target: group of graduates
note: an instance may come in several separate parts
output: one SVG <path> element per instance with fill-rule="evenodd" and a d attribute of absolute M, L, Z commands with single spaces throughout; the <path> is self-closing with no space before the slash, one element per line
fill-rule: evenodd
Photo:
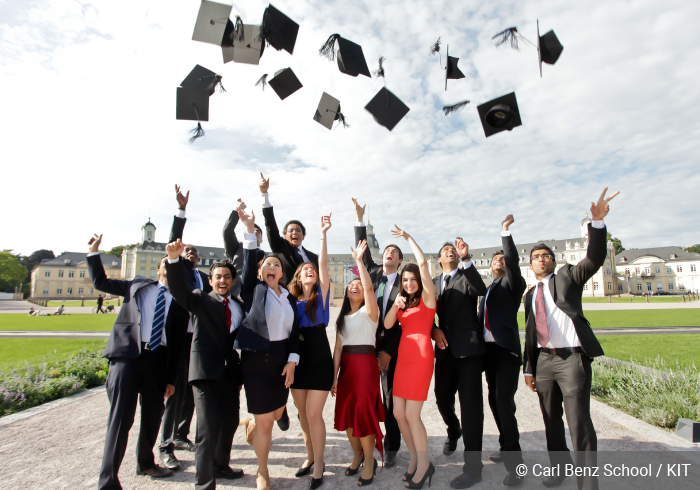
<path fill-rule="evenodd" d="M 103 355 L 110 360 L 106 388 L 111 405 L 98 488 L 121 489 L 118 475 L 140 395 L 141 423 L 137 447 L 137 474 L 157 478 L 171 476 L 180 466 L 174 450 L 195 451 L 196 489 L 215 489 L 217 480 L 242 478 L 243 470 L 231 468 L 231 447 L 237 427 L 243 426 L 258 458 L 257 489 L 271 489 L 268 461 L 275 421 L 285 431 L 291 425 L 286 409 L 290 388 L 308 454 L 295 476 L 311 475 L 310 489 L 323 485 L 326 427 L 322 414 L 329 393 L 335 397 L 334 429 L 346 432 L 354 455 L 344 475 L 360 475 L 357 486 L 371 485 L 379 465 L 373 454 L 376 447 L 387 469 L 395 466 L 402 437 L 410 454 L 408 469 L 400 478 L 407 489 L 430 485 L 436 468 L 429 462 L 427 433 L 420 416 L 434 372 L 436 404 L 448 430 L 442 453 L 453 455 L 461 437 L 464 447 L 462 473 L 451 481 L 451 488 L 469 488 L 482 480 L 483 393 L 482 372 L 488 384 L 488 402 L 499 430 L 500 449 L 488 459 L 505 464 L 505 486 L 517 486 L 524 480 L 515 469 L 523 462 L 514 399 L 522 371 L 525 384 L 539 396 L 552 467 L 574 464 L 566 442 L 563 418 L 565 412 L 578 465 L 595 466 L 597 441 L 590 415 L 591 360 L 604 353 L 582 311 L 581 298 L 584 286 L 602 265 L 606 256 L 606 230 L 603 220 L 609 210 L 607 188 L 592 206 L 587 256 L 577 264 L 557 267 L 554 253 L 542 242 L 530 251 L 530 266 L 538 282 L 527 293 L 510 227 L 515 221 L 511 214 L 501 224 L 503 249 L 494 253 L 490 263 L 493 282 L 487 287 L 473 264 L 467 243 L 461 238 L 443 245 L 437 258 L 443 273 L 432 278 L 422 250 L 409 234 L 397 226 L 391 234 L 408 241 L 417 262 L 404 265 L 402 248 L 394 243 L 385 248 L 379 265 L 367 250 L 364 208 L 353 199 L 357 217 L 355 247 L 350 249 L 360 275 L 347 285 L 336 326 L 336 343 L 332 353 L 328 339 L 330 280 L 328 273 L 326 235 L 331 226 L 331 215 L 320 217 L 320 251 L 318 255 L 301 246 L 307 231 L 301 221 L 289 220 L 280 233 L 269 198 L 269 179 L 262 178 L 260 187 L 269 252 L 261 250 L 263 232 L 240 199 L 225 224 L 223 234 L 227 260 L 212 262 L 209 275 L 198 270 L 199 256 L 196 247 L 182 243 L 188 197 L 175 186 L 179 210 L 155 279 L 138 276 L 130 280 L 107 279 L 99 254 L 102 235 L 90 239 L 87 260 L 91 279 L 98 290 L 125 298 Z M 517 319 L 520 302 L 524 302 L 527 326 L 524 353 L 521 347 Z M 553 472 L 542 481 L 545 488 L 561 485 L 566 474 Z M 577 477 L 578 488 L 598 489 L 596 477 Z M 251 419 L 240 420 L 240 392 L 243 387 Z M 193 411 L 197 413 L 194 445 L 188 438 Z M 234 233 L 239 221 L 245 228 L 242 242 Z M 153 452 L 161 431 L 158 465 Z M 455 395 L 459 395 L 461 415 L 455 412 Z"/>

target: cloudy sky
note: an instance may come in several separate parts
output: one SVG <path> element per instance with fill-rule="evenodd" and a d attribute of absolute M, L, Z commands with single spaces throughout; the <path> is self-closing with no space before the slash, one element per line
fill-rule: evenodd
<path fill-rule="evenodd" d="M 156 240 L 165 241 L 175 208 L 174 183 L 191 190 L 185 241 L 220 247 L 222 225 L 239 196 L 260 216 L 259 172 L 271 178 L 270 197 L 280 222 L 300 218 L 309 230 L 305 245 L 317 251 L 320 213 L 334 213 L 329 239 L 330 252 L 347 252 L 355 219 L 350 197 L 369 203 L 369 216 L 382 246 L 392 240 L 389 230 L 394 222 L 414 235 L 426 251 L 436 251 L 442 241 L 462 235 L 472 247 L 498 244 L 500 221 L 509 213 L 515 214 L 514 236 L 519 242 L 578 236 L 580 220 L 605 186 L 621 191 L 606 222 L 627 248 L 700 243 L 698 206 L 700 138 L 700 30 L 700 2 L 688 0 L 585 1 L 368 1 L 276 0 L 275 5 L 301 25 L 293 56 L 267 48 L 259 66 L 223 62 L 219 47 L 190 40 L 199 7 L 199 0 L 127 0 L 108 2 L 60 0 L 0 1 L 0 84 L 4 109 L 0 124 L 3 186 L 0 195 L 2 237 L 0 247 L 27 254 L 37 249 L 83 251 L 92 232 L 104 233 L 104 248 L 136 242 L 149 215 L 158 228 Z M 392 132 L 377 124 L 363 108 L 384 83 L 380 80 L 348 77 L 316 53 L 328 36 L 336 32 L 361 45 L 372 71 L 379 56 L 385 56 L 386 84 L 411 110 Z M 192 122 L 175 120 L 175 89 L 197 63 L 222 74 L 227 93 L 212 95 L 205 137 L 190 145 L 187 140 Z M 494 46 L 491 36 L 512 25 L 534 42 L 538 18 L 542 33 L 553 28 L 565 48 L 560 60 L 539 76 L 536 50 L 526 45 L 519 51 Z M 524 125 L 485 139 L 475 106 L 515 90 Z M 305 87 L 285 100 L 253 86 L 260 75 L 291 66 Z M 351 128 L 329 131 L 311 119 L 323 91 L 339 99 Z M 430 43 L 440 35 L 467 78 L 450 81 L 447 93 L 438 59 L 427 54 Z M 259 24 L 266 3 L 243 0 L 233 6 L 246 23 Z M 445 118 L 440 107 L 469 98 L 466 110 Z"/>

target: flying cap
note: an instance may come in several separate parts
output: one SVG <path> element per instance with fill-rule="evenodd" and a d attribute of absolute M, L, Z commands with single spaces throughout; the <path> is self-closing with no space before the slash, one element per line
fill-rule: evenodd
<path fill-rule="evenodd" d="M 446 51 L 447 53 L 447 62 L 445 70 L 446 71 L 445 86 L 445 90 L 447 90 L 447 79 L 458 79 L 465 78 L 465 76 L 458 67 L 459 58 L 449 56 L 449 44 Z"/>
<path fill-rule="evenodd" d="M 238 36 L 234 32 L 233 41 L 231 46 L 222 46 L 223 62 L 227 63 L 231 61 L 248 64 L 257 65 L 264 51 L 264 43 L 260 35 L 260 26 L 256 25 L 243 25 Z"/>
<path fill-rule="evenodd" d="M 341 114 L 340 101 L 328 94 L 324 92 L 323 93 L 317 109 L 313 117 L 314 120 L 331 131 L 334 121 L 338 119 L 345 129 L 349 127 L 342 112 Z"/>
<path fill-rule="evenodd" d="M 538 50 L 540 74 L 542 78 L 542 62 L 552 65 L 554 65 L 563 51 L 563 46 L 562 46 L 553 30 L 551 30 L 541 36 L 539 32 L 539 21 L 537 20 Z"/>
<path fill-rule="evenodd" d="M 274 77 L 267 82 L 282 100 L 286 98 L 303 87 L 303 86 L 294 73 L 291 68 L 286 68 L 279 70 L 275 73 Z"/>
<path fill-rule="evenodd" d="M 261 38 L 278 51 L 283 49 L 292 55 L 299 29 L 299 25 L 276 8 L 270 3 L 264 12 L 261 28 Z"/>
<path fill-rule="evenodd" d="M 337 60 L 339 70 L 343 73 L 351 76 L 356 77 L 360 74 L 371 78 L 370 72 L 365 59 L 361 46 L 353 42 L 342 37 L 338 34 L 332 34 L 319 50 L 319 55 L 327 58 L 328 60 L 332 61 L 336 58 L 335 45 L 336 41 L 338 45 Z"/>
<path fill-rule="evenodd" d="M 195 67 L 180 84 L 181 87 L 186 88 L 202 89 L 206 90 L 209 96 L 213 94 L 218 86 L 221 92 L 226 92 L 221 83 L 222 76 L 200 65 L 196 65 Z"/>
<path fill-rule="evenodd" d="M 382 87 L 378 93 L 374 97 L 364 108 L 374 117 L 376 122 L 391 131 L 410 110 L 403 102 L 390 91 L 386 87 Z"/>
<path fill-rule="evenodd" d="M 192 36 L 192 40 L 218 45 L 221 45 L 223 36 L 226 29 L 227 23 L 231 22 L 229 18 L 232 9 L 232 5 L 227 5 L 207 0 L 202 0 Z"/>
<path fill-rule="evenodd" d="M 507 130 L 509 131 L 522 124 L 515 94 L 514 92 L 490 101 L 478 106 L 478 111 L 486 137 Z"/>

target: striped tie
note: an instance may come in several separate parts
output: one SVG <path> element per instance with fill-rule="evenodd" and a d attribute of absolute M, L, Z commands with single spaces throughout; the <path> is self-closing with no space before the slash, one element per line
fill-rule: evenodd
<path fill-rule="evenodd" d="M 156 351 L 161 346 L 161 342 L 165 316 L 165 298 L 164 294 L 167 288 L 165 287 L 160 287 L 157 299 L 149 344 L 150 351 Z"/>
<path fill-rule="evenodd" d="M 539 282 L 535 300 L 535 315 L 537 338 L 540 345 L 545 348 L 549 342 L 549 334 L 546 316 L 545 303 L 543 290 L 544 284 Z"/>

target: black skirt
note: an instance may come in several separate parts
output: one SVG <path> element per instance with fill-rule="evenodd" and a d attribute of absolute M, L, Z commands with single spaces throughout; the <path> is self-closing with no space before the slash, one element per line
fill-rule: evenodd
<path fill-rule="evenodd" d="M 294 389 L 325 391 L 330 391 L 333 384 L 334 364 L 324 324 L 314 327 L 299 328 L 300 361 L 295 370 L 294 382 L 290 388 Z"/>
<path fill-rule="evenodd" d="M 286 405 L 289 393 L 289 389 L 285 387 L 286 376 L 281 376 L 288 359 L 288 340 L 270 342 L 270 347 L 268 351 L 254 351 L 242 350 L 241 363 L 241 369 L 247 404 L 248 412 L 252 414 L 264 414 L 272 412 Z"/>

